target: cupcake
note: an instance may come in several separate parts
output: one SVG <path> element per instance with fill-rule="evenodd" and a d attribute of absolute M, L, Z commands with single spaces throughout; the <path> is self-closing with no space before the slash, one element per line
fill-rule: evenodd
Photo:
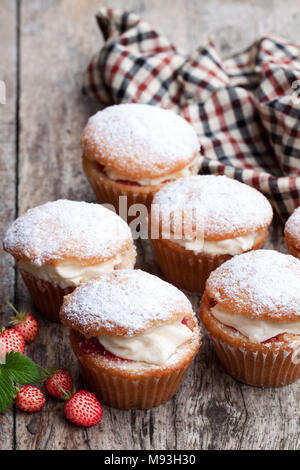
<path fill-rule="evenodd" d="M 150 234 L 162 272 L 167 281 L 184 290 L 196 293 L 202 293 L 204 289 L 206 280 L 211 272 L 234 255 L 259 248 L 263 245 L 272 219 L 272 209 L 267 199 L 260 193 L 249 186 L 224 176 L 198 175 L 184 178 L 169 184 L 159 191 L 154 197 L 151 211 Z"/>
<path fill-rule="evenodd" d="M 211 339 L 217 355 L 225 369 L 233 378 L 250 385 L 265 387 L 274 387 L 283 386 L 297 380 L 300 376 L 300 261 L 291 256 L 270 250 L 258 250 L 237 256 L 225 263 L 211 274 L 207 282 L 200 308 L 200 317 Z"/>
<path fill-rule="evenodd" d="M 59 321 L 59 312 L 64 296 L 74 290 L 79 284 L 98 276 L 102 273 L 125 268 L 134 268 L 136 253 L 129 227 L 120 217 L 107 209 L 97 204 L 64 200 L 57 200 L 28 210 L 25 214 L 17 219 L 8 230 L 4 242 L 4 249 L 14 256 L 18 268 L 27 287 L 35 305 L 42 315 L 53 321 Z"/>
<path fill-rule="evenodd" d="M 300 259 L 300 207 L 298 207 L 289 218 L 286 223 L 285 228 L 285 239 L 288 250 L 290 254 Z"/>
<path fill-rule="evenodd" d="M 110 203 L 123 218 L 136 216 L 135 208 L 129 209 L 134 204 L 142 204 L 149 209 L 154 194 L 168 182 L 175 180 L 181 177 L 197 173 L 200 165 L 199 156 L 199 146 L 197 136 L 191 125 L 178 115 L 171 111 L 149 105 L 137 104 L 122 104 L 109 107 L 97 113 L 90 118 L 82 136 L 83 167 L 99 203 Z M 121 196 L 127 196 L 125 212 L 122 208 Z"/>
<path fill-rule="evenodd" d="M 140 270 L 121 270 L 106 274 L 79 287 L 71 294 L 65 297 L 60 314 L 61 322 L 70 328 L 71 345 L 81 367 L 83 376 L 88 386 L 104 404 L 117 408 L 126 409 L 145 409 L 157 406 L 169 400 L 179 389 L 187 370 L 198 350 L 200 340 L 199 329 L 190 303 L 184 294 L 171 285 L 154 276 Z"/>

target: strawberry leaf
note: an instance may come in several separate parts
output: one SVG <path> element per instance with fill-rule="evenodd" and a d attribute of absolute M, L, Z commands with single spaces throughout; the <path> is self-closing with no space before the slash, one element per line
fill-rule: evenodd
<path fill-rule="evenodd" d="M 0 364 L 0 413 L 4 412 L 9 404 L 13 403 L 16 389 L 15 387 L 15 383 L 22 385 L 34 383 L 42 381 L 43 377 L 41 370 L 32 360 L 18 352 L 12 351 L 5 356 L 5 362 Z"/>
<path fill-rule="evenodd" d="M 40 366 L 38 366 L 41 372 L 41 381 L 44 382 L 49 379 L 53 377 L 53 375 L 55 375 L 58 370 L 58 367 L 49 368 L 45 368 Z"/>
<path fill-rule="evenodd" d="M 32 360 L 18 352 L 11 352 L 6 355 L 6 359 L 5 364 L 0 364 L 0 371 L 7 376 L 9 376 L 12 381 L 22 385 L 25 384 L 29 384 L 39 382 L 43 379 L 39 368 Z"/>
<path fill-rule="evenodd" d="M 0 372 L 0 413 L 2 413 L 6 411 L 8 405 L 12 403 L 13 403 L 13 399 L 15 387 L 10 377 L 5 370 L 5 372 L 4 373 L 1 369 Z"/>

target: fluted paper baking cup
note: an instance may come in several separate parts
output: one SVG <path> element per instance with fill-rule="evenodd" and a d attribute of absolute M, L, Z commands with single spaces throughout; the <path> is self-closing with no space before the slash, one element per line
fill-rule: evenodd
<path fill-rule="evenodd" d="M 84 360 L 78 357 L 84 379 L 89 389 L 93 391 L 102 403 L 114 408 L 125 409 L 147 409 L 158 406 L 169 400 L 178 390 L 183 381 L 188 368 L 190 364 L 186 365 L 182 368 L 160 377 L 146 376 L 145 377 L 137 375 L 135 379 L 112 374 L 103 370 L 98 367 L 93 367 Z"/>
<path fill-rule="evenodd" d="M 219 339 L 211 336 L 211 339 L 218 357 L 226 371 L 235 379 L 246 384 L 261 387 L 280 387 L 294 382 L 300 378 L 300 363 L 294 360 L 294 351 L 290 349 L 278 349 L 278 351 L 271 350 L 257 351 L 248 350 L 244 348 L 230 345 Z"/>
<path fill-rule="evenodd" d="M 229 255 L 219 255 L 213 256 L 203 253 L 195 254 L 190 250 L 186 250 L 180 246 L 170 242 L 168 240 L 156 239 L 151 239 L 157 256 L 158 262 L 165 278 L 169 282 L 173 284 L 177 287 L 193 293 L 202 293 L 204 290 L 206 281 L 212 271 L 213 271 L 223 263 L 232 257 Z"/>
<path fill-rule="evenodd" d="M 24 271 L 20 270 L 20 272 L 28 290 L 35 306 L 38 310 L 41 315 L 47 319 L 54 322 L 60 322 L 59 317 L 59 312 L 63 301 L 63 297 L 73 291 L 76 287 L 68 287 L 63 289 L 59 285 L 37 278 L 30 274 Z"/>
<path fill-rule="evenodd" d="M 145 206 L 148 212 L 150 211 L 151 204 L 155 191 L 149 191 L 148 188 L 142 188 L 138 191 L 135 191 L 130 185 L 126 189 L 120 189 L 122 185 L 103 179 L 98 178 L 93 174 L 86 172 L 87 177 L 95 194 L 97 201 L 101 204 L 112 204 L 114 207 L 118 215 L 122 215 L 120 208 L 120 196 L 127 196 L 127 220 L 129 222 L 139 215 L 140 213 L 128 215 L 128 211 L 133 204 L 141 204 Z"/>

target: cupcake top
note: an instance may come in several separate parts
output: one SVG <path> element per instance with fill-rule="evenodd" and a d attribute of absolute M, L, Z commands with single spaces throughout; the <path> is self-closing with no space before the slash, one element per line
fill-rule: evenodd
<path fill-rule="evenodd" d="M 286 223 L 285 228 L 285 235 L 287 243 L 291 245 L 298 250 L 300 250 L 300 207 L 298 207 L 289 218 Z"/>
<path fill-rule="evenodd" d="M 213 307 L 228 313 L 232 316 L 243 316 L 258 320 L 263 320 L 275 322 L 291 322 L 300 320 L 300 261 L 293 257 L 271 250 L 256 250 L 235 257 L 223 264 L 211 274 L 206 284 L 206 292 L 211 300 Z"/>
<path fill-rule="evenodd" d="M 191 304 L 184 294 L 172 285 L 152 275 L 140 270 L 120 270 L 104 274 L 99 278 L 81 285 L 71 294 L 66 296 L 60 313 L 60 317 L 63 324 L 85 335 L 92 336 L 133 336 L 141 334 L 152 328 L 181 320 L 186 317 L 193 318 L 193 312 Z"/>
<path fill-rule="evenodd" d="M 32 263 L 37 266 L 52 265 L 64 260 L 95 264 L 104 262 L 123 252 L 133 248 L 132 236 L 128 226 L 119 216 L 100 205 L 83 202 L 64 200 L 57 200 L 28 210 L 25 214 L 15 220 L 7 232 L 4 241 L 4 249 L 11 254 L 18 260 L 24 260 Z"/>
<path fill-rule="evenodd" d="M 104 166 L 106 171 L 117 174 L 124 179 L 137 180 L 160 178 L 180 171 L 195 159 L 198 154 L 199 146 L 197 136 L 191 125 L 178 115 L 171 111 L 149 105 L 131 103 L 112 106 L 100 111 L 90 118 L 82 136 L 83 157 L 97 162 Z"/>
<path fill-rule="evenodd" d="M 162 219 L 171 221 L 170 230 L 171 235 L 176 235 L 177 231 L 182 232 L 182 220 L 184 220 L 184 237 L 188 239 L 202 238 L 214 241 L 229 239 L 238 237 L 267 228 L 271 221 L 273 213 L 270 203 L 260 192 L 249 186 L 224 176 L 204 175 L 197 175 L 180 179 L 167 185 L 155 194 L 151 214 L 154 223 L 159 224 L 161 232 Z"/>

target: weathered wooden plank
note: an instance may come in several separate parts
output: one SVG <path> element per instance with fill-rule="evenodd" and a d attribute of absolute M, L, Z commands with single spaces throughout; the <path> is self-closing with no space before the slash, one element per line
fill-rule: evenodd
<path fill-rule="evenodd" d="M 23 2 L 21 10 L 21 84 L 20 117 L 21 124 L 20 137 L 20 180 L 18 200 L 20 215 L 28 208 L 47 201 L 63 197 L 73 199 L 91 200 L 93 196 L 88 184 L 82 174 L 79 144 L 80 135 L 87 118 L 94 111 L 83 101 L 81 93 L 82 72 L 87 64 L 91 50 L 95 50 L 97 44 L 98 34 L 92 13 L 87 15 L 86 1 L 82 0 L 75 3 L 68 0 L 64 1 Z M 88 448 L 86 435 L 83 430 L 71 428 L 62 418 L 62 413 L 55 402 L 49 401 L 43 413 L 32 415 L 17 414 L 16 445 L 18 449 Z M 40 333 L 35 343 L 28 350 L 36 362 L 45 365 L 60 365 L 70 370 L 78 383 L 77 365 L 70 351 L 67 332 L 57 325 L 51 324 L 40 319 Z M 23 282 L 18 280 L 18 296 L 19 304 L 31 306 Z M 96 1 L 89 4 L 92 11 L 96 6 Z"/>
<path fill-rule="evenodd" d="M 297 448 L 299 385 L 295 384 L 280 390 L 261 390 L 239 384 L 224 373 L 213 353 L 208 341 L 204 339 L 203 346 L 178 395 L 165 405 L 153 410 L 128 412 L 104 408 L 103 424 L 89 430 L 76 429 L 64 421 L 56 403 L 49 401 L 42 413 L 35 415 L 17 414 L 16 445 L 17 449 L 139 449 L 262 448 Z M 92 51 L 97 51 L 100 41 L 92 14 L 102 5 L 124 8 L 124 3 L 119 0 L 111 0 L 106 2 L 79 0 L 75 3 L 71 0 L 35 0 L 22 6 L 21 43 L 21 91 L 20 114 L 21 123 L 20 142 L 20 178 L 18 204 L 21 213 L 31 206 L 60 197 L 75 199 L 95 200 L 81 170 L 79 144 L 79 137 L 87 116 L 95 110 L 80 95 L 82 73 Z M 215 33 L 216 39 L 225 54 L 233 51 L 272 29 L 283 34 L 276 8 L 282 8 L 278 0 L 271 3 L 237 1 L 185 2 L 178 0 L 146 0 L 127 0 L 126 8 L 137 12 L 185 49 L 193 50 L 210 33 Z M 68 345 L 67 332 L 58 326 L 40 320 L 40 337 L 28 350 L 34 359 L 44 365 L 59 365 L 69 368 L 77 383 L 78 369 Z M 138 242 L 139 255 L 138 266 L 159 275 L 150 242 Z M 299 41 L 295 3 L 289 0 L 284 3 L 285 15 L 281 20 L 289 23 L 286 33 L 293 39 Z M 283 250 L 282 227 L 274 223 L 267 246 Z M 19 280 L 17 291 L 20 305 L 30 305 L 24 286 Z M 232 15 L 232 11 L 244 12 L 247 18 L 247 31 L 237 14 Z M 197 310 L 199 301 L 195 295 L 191 300 Z"/>
<path fill-rule="evenodd" d="M 196 362 L 190 372 L 191 377 L 190 388 L 184 389 L 177 395 L 176 425 L 177 444 L 179 448 L 223 449 L 296 449 L 299 445 L 298 441 L 299 429 L 299 415 L 296 411 L 296 405 L 300 390 L 299 383 L 280 389 L 261 389 L 238 383 L 225 373 L 213 352 L 208 340 L 205 337 Z M 269 249 L 285 250 L 282 234 L 283 227 L 276 219 L 272 226 L 265 247 Z"/>
<path fill-rule="evenodd" d="M 0 80 L 4 81 L 6 86 L 6 104 L 0 104 L 0 179 L 1 195 L 2 199 L 0 209 L 0 218 L 1 222 L 0 233 L 1 241 L 6 230 L 15 217 L 15 204 L 16 182 L 15 174 L 16 158 L 16 123 L 17 101 L 17 13 L 16 2 L 13 0 L 4 0 L 0 5 L 1 26 L 0 31 Z M 10 256 L 5 255 L 1 246 L 0 251 L 0 297 L 4 297 L 14 302 L 14 282 L 15 276 L 13 263 Z M 4 415 L 0 415 L 0 449 L 12 449 L 14 444 L 14 414 L 12 409 Z M 5 325 L 8 320 L 8 309 L 1 304 L 0 311 L 0 326 Z"/>
<path fill-rule="evenodd" d="M 21 114 L 22 130 L 20 134 L 20 190 L 19 194 L 20 214 L 29 207 L 47 200 L 62 197 L 91 200 L 91 192 L 81 171 L 79 145 L 79 137 L 83 126 L 92 109 L 86 109 L 80 93 L 82 71 L 97 43 L 98 33 L 93 23 L 92 2 L 87 7 L 86 2 L 76 2 L 76 9 L 70 1 L 62 2 L 36 2 L 22 9 L 21 15 L 22 19 L 21 35 L 22 45 L 22 67 Z M 100 429 L 84 432 L 70 427 L 53 411 L 55 407 L 50 401 L 42 415 L 26 416 L 18 413 L 17 428 L 17 448 L 90 448 L 111 448 L 147 446 L 147 439 L 142 436 L 135 438 L 135 428 L 138 434 L 141 428 L 145 429 L 144 418 L 145 412 L 128 413 L 105 409 L 104 415 L 105 433 Z M 75 362 L 68 352 L 67 340 L 56 342 L 55 336 L 61 338 L 62 330 L 54 325 L 49 326 L 41 320 L 41 332 L 38 340 L 31 348 L 34 359 L 48 365 L 58 362 L 72 370 L 77 370 Z M 130 429 L 132 419 L 135 423 L 133 431 L 117 436 L 114 429 Z M 23 301 L 28 298 L 22 283 L 18 282 L 18 291 Z M 51 336 L 57 345 L 57 354 L 48 343 Z M 25 59 L 29 54 L 33 59 L 29 64 Z M 98 2 L 94 2 L 94 12 L 99 6 Z M 72 12 L 69 17 L 65 14 L 69 8 Z M 46 55 L 40 54 L 43 49 L 48 51 Z M 162 425 L 163 421 L 160 417 L 158 424 Z M 39 184 L 45 180 L 47 174 L 46 184 Z M 38 105 L 32 106 L 33 101 Z"/>

